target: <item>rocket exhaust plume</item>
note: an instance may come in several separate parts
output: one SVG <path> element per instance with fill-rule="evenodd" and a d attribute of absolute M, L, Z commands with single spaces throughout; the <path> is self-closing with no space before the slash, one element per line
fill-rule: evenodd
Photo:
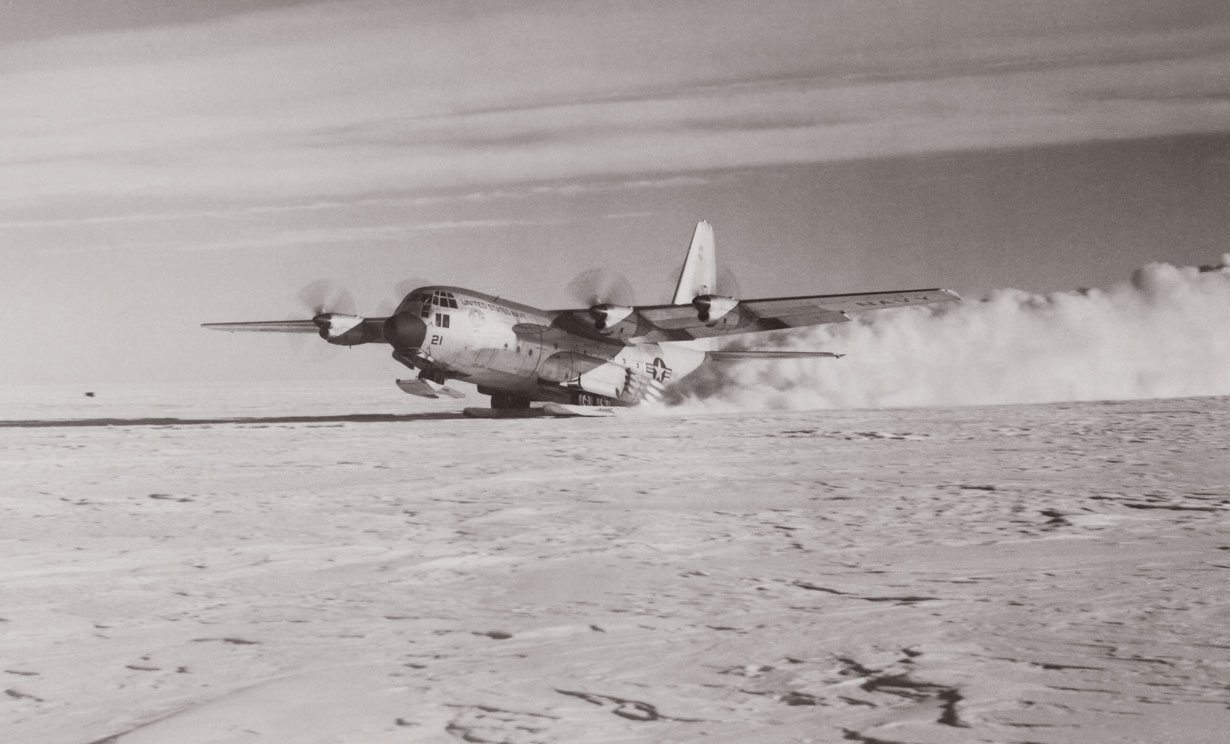
<path fill-rule="evenodd" d="M 1001 404 L 1230 394 L 1230 254 L 1225 254 L 1221 266 L 1192 268 L 1153 263 L 1135 271 L 1130 281 L 1105 290 L 1080 290 L 1039 295 L 1012 289 L 996 290 L 984 299 L 930 308 L 913 308 L 863 315 L 848 323 L 826 326 L 777 338 L 775 345 L 783 349 L 828 349 L 849 355 L 840 360 L 772 361 L 709 365 L 670 389 L 665 404 L 695 410 L 764 410 Z"/>

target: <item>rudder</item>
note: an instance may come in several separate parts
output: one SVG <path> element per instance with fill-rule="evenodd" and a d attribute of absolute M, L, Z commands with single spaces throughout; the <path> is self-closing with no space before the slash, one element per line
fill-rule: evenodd
<path fill-rule="evenodd" d="M 716 268 L 716 251 L 713 227 L 705 220 L 697 223 L 689 248 L 672 300 L 673 305 L 681 305 L 690 304 L 695 297 L 715 293 L 717 273 Z"/>

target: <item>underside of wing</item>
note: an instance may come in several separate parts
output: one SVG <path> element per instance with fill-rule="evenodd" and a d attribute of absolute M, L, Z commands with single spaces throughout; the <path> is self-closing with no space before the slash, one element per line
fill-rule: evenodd
<path fill-rule="evenodd" d="M 319 326 L 312 320 L 257 321 L 201 324 L 203 328 L 223 331 L 293 333 L 319 333 Z"/>
<path fill-rule="evenodd" d="M 731 298 L 698 298 L 693 304 L 626 307 L 616 322 L 600 323 L 594 308 L 558 311 L 554 313 L 553 327 L 563 331 L 618 343 L 681 341 L 755 332 L 772 331 L 850 321 L 849 313 L 955 301 L 961 298 L 949 290 L 939 288 L 869 293 L 806 296 L 735 300 Z M 602 320 L 611 318 L 608 310 Z M 709 303 L 702 310 L 702 301 Z"/>

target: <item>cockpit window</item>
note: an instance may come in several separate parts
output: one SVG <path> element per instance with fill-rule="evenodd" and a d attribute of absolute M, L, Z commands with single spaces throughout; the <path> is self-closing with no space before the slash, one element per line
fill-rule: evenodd
<path fill-rule="evenodd" d="M 452 293 L 439 290 L 435 290 L 431 297 L 431 302 L 439 307 L 448 308 L 458 308 L 457 301 Z"/>

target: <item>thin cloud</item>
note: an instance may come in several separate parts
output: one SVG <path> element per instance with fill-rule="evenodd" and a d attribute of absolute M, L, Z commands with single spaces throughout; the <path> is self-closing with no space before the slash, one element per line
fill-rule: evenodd
<path fill-rule="evenodd" d="M 513 201 L 548 195 L 595 194 L 650 189 L 691 188 L 732 180 L 734 176 L 698 176 L 686 175 L 626 180 L 612 180 L 556 184 L 524 184 L 506 188 L 446 193 L 427 196 L 412 194 L 396 194 L 354 197 L 341 200 L 319 200 L 301 203 L 263 204 L 233 204 L 207 209 L 175 209 L 170 207 L 165 211 L 113 213 L 46 218 L 0 219 L 0 230 L 34 230 L 48 228 L 155 223 L 204 220 L 239 220 L 252 217 L 333 212 L 352 212 L 368 207 L 432 207 L 454 204 L 472 204 L 499 201 Z M 483 226 L 483 221 L 427 224 Z M 70 207 L 62 207 L 56 211 L 69 211 Z"/>
<path fill-rule="evenodd" d="M 603 219 L 612 220 L 637 219 L 641 219 L 655 216 L 660 213 L 653 211 L 631 211 L 627 212 L 609 213 L 603 215 Z"/>
<path fill-rule="evenodd" d="M 201 241 L 179 242 L 158 241 L 120 245 L 112 244 L 93 244 L 77 246 L 60 246 L 35 249 L 34 254 L 47 256 L 124 250 L 135 251 L 155 250 L 187 253 L 223 251 L 295 249 L 326 245 L 376 245 L 384 243 L 401 243 L 408 237 L 416 234 L 500 230 L 562 224 L 562 220 L 464 220 L 327 228 L 323 227 L 297 230 L 280 230 L 220 241 Z"/>
<path fill-rule="evenodd" d="M 515 183 L 601 179 L 704 170 L 1230 130 L 1225 70 L 1230 68 L 1230 25 L 1198 2 L 1199 13 L 1155 9 L 1156 27 L 1126 24 L 1093 3 L 1051 4 L 1048 12 L 1000 6 L 966 18 L 970 2 L 946 0 L 929 4 L 902 3 L 892 14 L 871 13 L 853 3 L 542 5 L 480 9 L 374 2 L 292 7 L 205 22 L 31 42 L 0 50 L 0 97 L 7 105 L 0 127 L 0 200 L 15 202 L 78 195 L 233 200 L 352 200 L 365 194 L 420 189 L 492 189 Z M 1199 15 L 1222 23 L 1176 25 L 1176 20 Z M 1072 32 L 1053 33 L 1057 19 L 1071 20 Z M 697 33 L 695 20 L 704 15 L 707 31 Z"/>
<path fill-rule="evenodd" d="M 464 220 L 332 228 L 317 228 L 301 230 L 284 230 L 258 237 L 211 243 L 191 243 L 157 246 L 161 248 L 185 252 L 249 249 L 267 249 L 298 248 L 323 245 L 342 245 L 392 243 L 400 243 L 408 236 L 425 233 L 502 230 L 556 224 L 560 221 L 534 220 Z"/>

